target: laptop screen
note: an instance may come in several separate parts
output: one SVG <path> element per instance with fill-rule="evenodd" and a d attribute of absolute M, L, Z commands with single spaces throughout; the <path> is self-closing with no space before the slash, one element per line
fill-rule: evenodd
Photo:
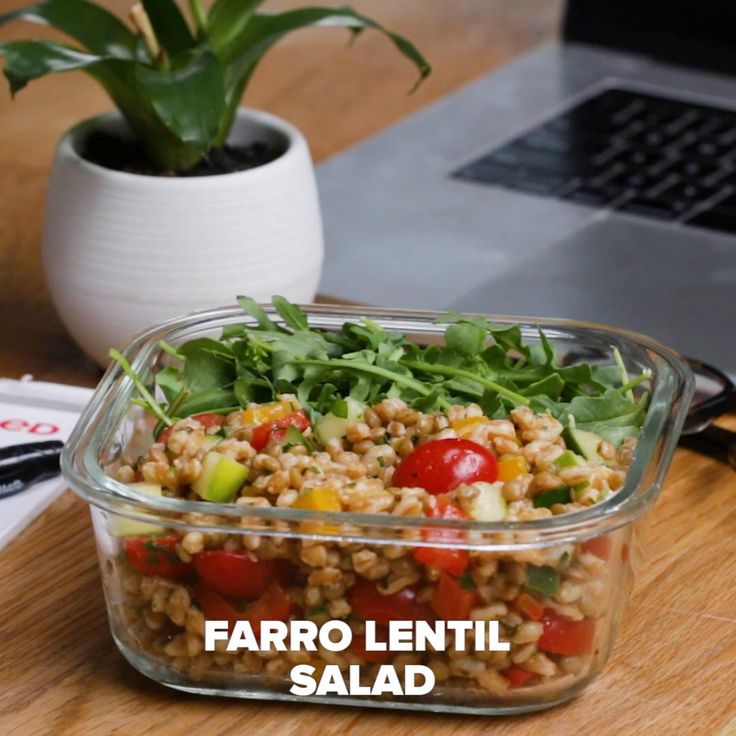
<path fill-rule="evenodd" d="M 564 28 L 565 40 L 601 45 L 644 54 L 673 63 L 736 74 L 736 46 L 734 31 L 736 27 L 736 2 L 726 0 L 568 0 Z"/>

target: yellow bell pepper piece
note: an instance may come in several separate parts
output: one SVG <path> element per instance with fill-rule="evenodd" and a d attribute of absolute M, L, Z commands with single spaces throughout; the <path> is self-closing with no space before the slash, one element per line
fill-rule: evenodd
<path fill-rule="evenodd" d="M 527 472 L 529 468 L 526 459 L 521 455 L 507 455 L 498 461 L 499 480 L 503 482 L 508 482 Z"/>
<path fill-rule="evenodd" d="M 482 424 L 489 424 L 491 420 L 487 417 L 483 416 L 473 416 L 457 420 L 451 424 L 452 427 L 460 438 L 467 438 L 472 434 L 476 427 Z"/>
<path fill-rule="evenodd" d="M 342 506 L 337 491 L 331 487 L 318 487 L 305 489 L 300 493 L 293 505 L 294 508 L 332 512 L 342 511 Z"/>
<path fill-rule="evenodd" d="M 317 487 L 302 490 L 293 505 L 293 508 L 318 511 L 333 512 L 337 512 L 342 511 L 342 506 L 337 491 L 331 487 Z M 302 526 L 305 531 L 313 533 L 335 533 L 339 532 L 339 526 L 332 524 L 327 524 L 320 522 L 304 522 Z"/>
<path fill-rule="evenodd" d="M 243 413 L 243 422 L 247 425 L 260 425 L 281 419 L 293 413 L 297 410 L 290 401 L 278 401 L 246 409 Z"/>

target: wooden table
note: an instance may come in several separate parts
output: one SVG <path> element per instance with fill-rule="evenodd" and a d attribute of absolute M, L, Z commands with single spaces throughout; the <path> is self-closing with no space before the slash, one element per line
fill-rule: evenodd
<path fill-rule="evenodd" d="M 84 504 L 68 492 L 0 555 L 0 734 L 78 736 L 90 734 L 254 734 L 355 736 L 380 733 L 395 736 L 414 734 L 611 735 L 649 734 L 656 736 L 736 734 L 736 691 L 732 685 L 736 650 L 736 476 L 726 466 L 680 450 L 659 503 L 649 517 L 646 557 L 610 663 L 602 676 L 578 700 L 545 713 L 514 718 L 492 719 L 187 697 L 160 687 L 140 676 L 117 654 L 108 631 L 91 530 Z M 340 34 L 310 31 L 291 38 L 275 51 L 258 74 L 248 101 L 291 119 L 309 135 L 317 160 L 328 156 L 550 36 L 561 4 L 556 0 L 461 0 L 362 0 L 354 5 L 413 37 L 437 67 L 432 80 L 414 97 L 404 95 L 412 73 L 381 39 L 366 35 L 354 49 L 344 49 Z M 0 375 L 15 376 L 31 371 L 39 378 L 93 386 L 99 371 L 70 343 L 52 309 L 41 279 L 38 249 L 40 220 L 48 171 L 55 139 L 78 118 L 103 110 L 107 103 L 89 81 L 76 74 L 35 83 L 12 104 L 2 96 L 1 174 L 4 194 L 0 206 Z M 17 29 L 2 30 L 3 39 L 19 35 Z M 17 3 L 0 0 L 0 13 Z"/>

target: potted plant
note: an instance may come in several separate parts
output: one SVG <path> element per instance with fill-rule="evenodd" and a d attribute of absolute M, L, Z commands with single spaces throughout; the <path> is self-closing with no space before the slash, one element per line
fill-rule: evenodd
<path fill-rule="evenodd" d="M 320 213 L 312 163 L 306 141 L 296 128 L 275 116 L 239 107 L 245 89 L 262 56 L 286 33 L 308 26 L 344 26 L 354 34 L 373 28 L 387 35 L 398 50 L 418 67 L 420 82 L 429 72 L 429 65 L 410 42 L 349 8 L 304 8 L 273 14 L 258 11 L 263 0 L 215 0 L 207 11 L 199 0 L 189 0 L 186 15 L 173 0 L 145 0 L 131 9 L 130 25 L 88 0 L 47 0 L 0 17 L 0 24 L 19 19 L 52 26 L 74 39 L 75 45 L 45 40 L 19 40 L 0 44 L 12 95 L 32 80 L 52 72 L 83 70 L 103 87 L 119 111 L 82 122 L 62 137 L 56 156 L 47 205 L 43 251 L 47 281 L 57 310 L 71 335 L 84 350 L 102 365 L 110 346 L 119 346 L 151 323 L 182 313 L 223 303 L 235 293 L 246 292 L 264 300 L 278 292 L 296 301 L 312 301 L 320 275 L 323 247 Z"/>

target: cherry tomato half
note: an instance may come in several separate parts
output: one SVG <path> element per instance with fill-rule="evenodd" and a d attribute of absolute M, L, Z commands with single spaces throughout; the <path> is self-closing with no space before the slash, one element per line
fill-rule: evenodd
<path fill-rule="evenodd" d="M 393 476 L 393 485 L 400 487 L 420 487 L 432 494 L 440 494 L 448 492 L 463 484 L 481 481 L 492 483 L 498 479 L 498 467 L 495 457 L 486 449 L 477 443 L 464 439 L 447 438 L 449 439 L 433 440 L 419 446 L 400 463 Z"/>
<path fill-rule="evenodd" d="M 588 552 L 598 557 L 603 560 L 608 560 L 610 556 L 612 543 L 609 537 L 604 535 L 583 542 L 581 546 L 584 552 Z"/>
<path fill-rule="evenodd" d="M 213 590 L 223 595 L 239 598 L 257 598 L 274 582 L 284 583 L 288 572 L 287 563 L 282 559 L 260 560 L 250 551 L 206 550 L 193 555 L 193 565 L 202 580 Z"/>
<path fill-rule="evenodd" d="M 511 688 L 517 688 L 522 686 L 537 676 L 534 673 L 527 671 L 516 665 L 513 665 L 499 672 L 504 676 L 508 681 Z"/>
<path fill-rule="evenodd" d="M 390 660 L 392 653 L 388 651 L 370 651 L 366 650 L 366 636 L 357 634 L 352 637 L 351 648 L 354 654 L 369 663 L 383 664 Z M 386 642 L 388 637 L 387 629 L 384 627 L 376 626 L 376 640 Z"/>
<path fill-rule="evenodd" d="M 259 633 L 261 622 L 268 620 L 287 621 L 292 611 L 292 603 L 282 588 L 276 582 L 269 586 L 258 599 L 244 606 L 240 606 L 234 601 L 209 588 L 204 582 L 198 581 L 193 587 L 192 591 L 207 620 L 225 620 L 233 623 L 239 620 L 245 620 L 250 621 L 255 633 Z"/>
<path fill-rule="evenodd" d="M 301 431 L 308 429 L 311 425 L 309 420 L 304 411 L 299 411 L 277 420 L 259 425 L 253 431 L 252 438 L 250 443 L 255 450 L 259 451 L 265 448 L 268 443 L 273 440 L 280 441 L 284 436 L 288 428 L 292 426 Z"/>
<path fill-rule="evenodd" d="M 444 547 L 418 547 L 413 552 L 414 559 L 427 566 L 454 575 L 461 575 L 467 567 L 469 560 L 469 554 L 467 550 Z M 445 496 L 439 496 L 436 505 L 429 514 L 429 518 L 464 520 L 468 517 Z M 452 530 L 425 529 L 421 532 L 424 539 L 439 541 L 454 541 L 458 539 L 458 533 Z"/>
<path fill-rule="evenodd" d="M 217 426 L 218 430 L 222 426 L 224 419 L 222 415 L 211 413 L 202 413 L 204 414 L 193 415 L 191 418 L 201 423 L 204 427 L 206 431 Z M 169 438 L 173 429 L 173 426 L 165 429 L 158 437 L 157 442 L 165 445 Z"/>
<path fill-rule="evenodd" d="M 373 620 L 381 624 L 387 624 L 393 620 L 423 620 L 428 618 L 431 614 L 427 607 L 416 600 L 416 589 L 407 587 L 396 593 L 385 595 L 381 594 L 373 582 L 360 578 L 346 593 L 346 598 L 353 611 L 358 617 L 368 620 Z"/>
<path fill-rule="evenodd" d="M 431 603 L 431 608 L 440 620 L 467 620 L 472 609 L 476 606 L 478 598 L 472 583 L 466 586 L 463 582 L 447 574 L 442 574 L 436 586 Z"/>
<path fill-rule="evenodd" d="M 561 617 L 552 609 L 546 608 L 542 617 L 542 621 L 544 628 L 543 632 L 537 643 L 538 648 L 544 651 L 565 656 L 575 656 L 584 654 L 590 651 L 593 645 L 595 624 L 591 619 L 585 619 L 578 621 L 572 621 Z"/>
<path fill-rule="evenodd" d="M 124 540 L 124 550 L 132 566 L 140 573 L 149 576 L 154 576 L 177 580 L 186 576 L 191 571 L 191 565 L 181 561 L 176 551 L 176 547 L 180 539 L 175 535 L 168 536 L 130 537 Z"/>

